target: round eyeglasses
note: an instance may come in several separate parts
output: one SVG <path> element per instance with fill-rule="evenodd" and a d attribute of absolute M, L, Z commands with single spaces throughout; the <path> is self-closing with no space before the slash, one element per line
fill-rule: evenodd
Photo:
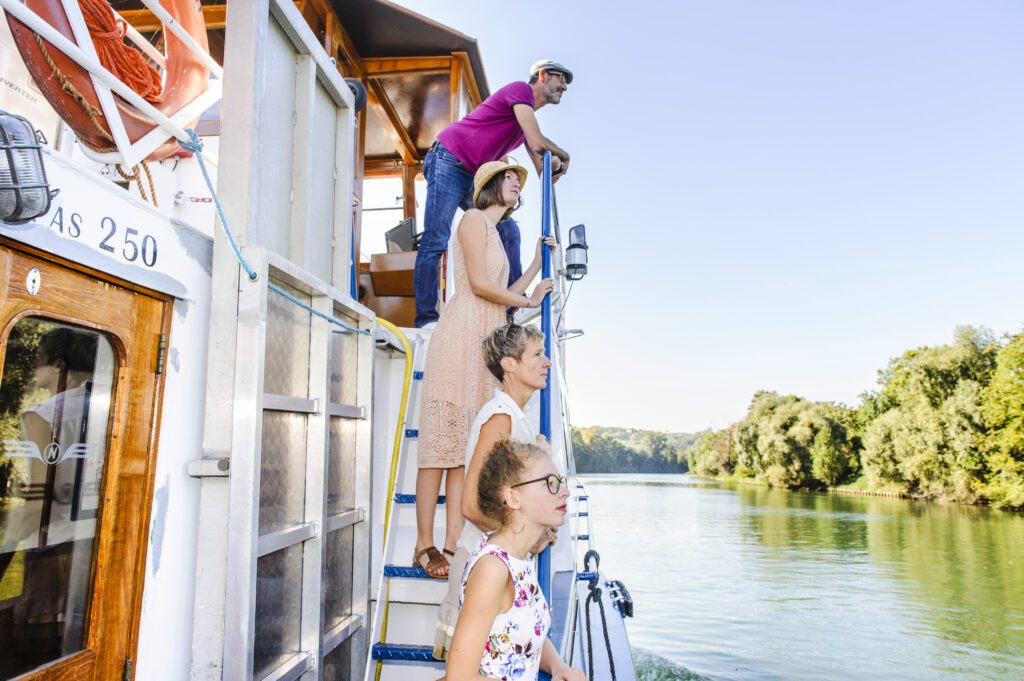
<path fill-rule="evenodd" d="M 548 490 L 553 495 L 558 494 L 563 485 L 567 486 L 567 480 L 565 476 L 557 476 L 553 474 L 549 474 L 546 476 L 527 481 L 521 482 L 511 486 L 511 488 L 514 488 L 542 481 L 546 482 Z"/>

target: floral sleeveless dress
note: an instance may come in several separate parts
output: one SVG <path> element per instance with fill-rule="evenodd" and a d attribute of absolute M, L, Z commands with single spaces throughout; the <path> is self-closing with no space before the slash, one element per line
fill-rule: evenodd
<path fill-rule="evenodd" d="M 500 559 L 508 569 L 513 579 L 514 599 L 512 607 L 507 611 L 499 614 L 491 627 L 480 665 L 480 675 L 501 681 L 537 681 L 541 654 L 551 622 L 551 613 L 536 578 L 534 561 L 521 560 L 510 556 L 504 549 L 486 542 L 488 537 L 484 536 L 464 570 L 459 600 L 460 608 L 463 602 L 466 584 L 470 574 L 477 561 L 485 555 L 492 555 Z"/>
<path fill-rule="evenodd" d="M 471 289 L 466 271 L 464 255 L 458 238 L 453 238 L 451 249 L 454 265 L 455 293 L 447 303 L 431 336 L 425 364 L 417 449 L 417 459 L 419 468 L 455 468 L 464 464 L 470 429 L 477 413 L 493 396 L 498 383 L 483 362 L 482 340 L 505 321 L 505 307 L 476 296 Z M 485 270 L 487 279 L 503 288 L 507 286 L 509 263 L 496 228 L 485 216 Z"/>

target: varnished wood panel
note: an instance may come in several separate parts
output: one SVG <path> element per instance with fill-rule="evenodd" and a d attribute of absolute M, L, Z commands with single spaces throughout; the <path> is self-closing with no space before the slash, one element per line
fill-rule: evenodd
<path fill-rule="evenodd" d="M 96 543 L 86 649 L 18 679 L 35 681 L 107 681 L 121 678 L 125 659 L 135 657 L 140 619 L 149 521 L 156 456 L 162 376 L 155 373 L 159 335 L 169 333 L 171 308 L 168 297 L 140 289 L 100 272 L 90 271 L 0 238 L 0 323 L 4 341 L 0 345 L 0 368 L 6 351 L 6 338 L 13 325 L 26 316 L 41 316 L 100 331 L 111 339 L 118 361 L 114 391 L 114 407 L 108 427 L 108 442 Z M 41 286 L 37 296 L 29 295 L 25 285 L 27 273 L 33 266 L 41 272 Z"/>

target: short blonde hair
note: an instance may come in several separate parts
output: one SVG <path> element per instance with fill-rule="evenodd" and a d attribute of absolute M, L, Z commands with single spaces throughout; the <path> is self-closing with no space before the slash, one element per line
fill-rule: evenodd
<path fill-rule="evenodd" d="M 507 356 L 520 361 L 530 339 L 543 341 L 545 335 L 535 326 L 525 326 L 512 323 L 497 328 L 483 340 L 482 344 L 484 363 L 500 383 L 504 377 L 504 370 L 501 365 L 501 360 Z"/>

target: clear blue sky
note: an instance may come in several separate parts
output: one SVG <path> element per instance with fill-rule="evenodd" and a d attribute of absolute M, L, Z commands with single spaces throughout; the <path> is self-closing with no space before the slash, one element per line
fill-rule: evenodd
<path fill-rule="evenodd" d="M 947 343 L 959 324 L 983 325 L 999 334 L 1024 329 L 1024 4 L 1017 0 L 746 0 L 595 2 L 568 0 L 495 4 L 464 0 L 401 0 L 400 4 L 478 39 L 491 89 L 524 77 L 533 60 L 553 57 L 575 70 L 575 80 L 559 105 L 538 112 L 543 131 L 572 154 L 570 173 L 557 186 L 563 226 L 587 223 L 591 274 L 576 285 L 569 307 L 569 325 L 587 332 L 568 346 L 574 423 L 689 431 L 721 426 L 743 416 L 754 391 L 764 389 L 854 404 L 889 358 L 915 346 Z M 527 245 L 539 231 L 539 189 L 533 177 L 523 195 L 531 204 L 518 214 Z"/>

